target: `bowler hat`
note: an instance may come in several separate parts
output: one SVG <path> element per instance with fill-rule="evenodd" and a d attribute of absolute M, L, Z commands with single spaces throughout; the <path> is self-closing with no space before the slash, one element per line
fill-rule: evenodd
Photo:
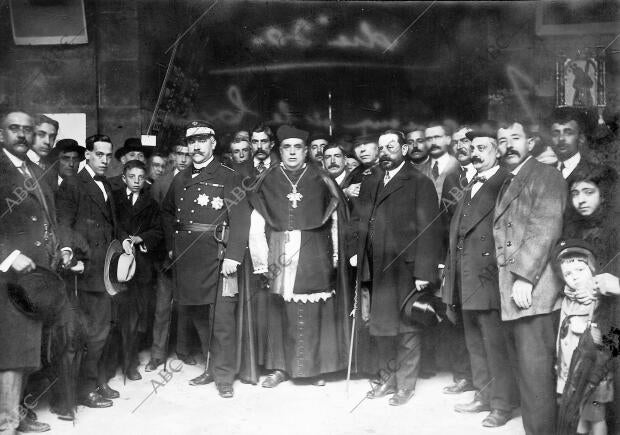
<path fill-rule="evenodd" d="M 54 161 L 58 158 L 60 153 L 77 152 L 79 156 L 80 161 L 85 160 L 85 147 L 79 145 L 78 142 L 73 139 L 62 139 L 57 142 L 50 152 L 49 158 Z"/>
<path fill-rule="evenodd" d="M 123 146 L 115 151 L 114 155 L 117 160 L 119 160 L 125 155 L 130 152 L 135 152 L 133 151 L 142 152 L 147 159 L 153 151 L 153 147 L 147 147 L 143 146 L 139 138 L 129 138 L 125 140 L 125 141 Z"/>
<path fill-rule="evenodd" d="M 104 284 L 107 292 L 112 296 L 127 290 L 126 283 L 132 279 L 135 273 L 136 265 L 134 254 L 126 254 L 123 248 L 121 242 L 115 239 L 109 245 L 106 254 L 104 265 Z"/>
<path fill-rule="evenodd" d="M 24 314 L 29 317 L 40 320 L 50 320 L 55 318 L 61 311 L 66 301 L 65 285 L 64 281 L 59 275 L 52 271 L 38 265 L 33 271 L 23 274 L 17 276 L 17 281 L 8 281 L 7 286 L 9 298 L 16 308 Z"/>
<path fill-rule="evenodd" d="M 409 325 L 425 328 L 437 325 L 441 319 L 438 313 L 439 309 L 437 299 L 433 293 L 424 290 L 418 291 L 414 289 L 405 299 L 401 305 L 401 318 L 403 322 Z"/>

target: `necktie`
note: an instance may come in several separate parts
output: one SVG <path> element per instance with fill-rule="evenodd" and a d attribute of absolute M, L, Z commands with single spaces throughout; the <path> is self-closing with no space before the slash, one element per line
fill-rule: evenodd
<path fill-rule="evenodd" d="M 461 167 L 459 167 L 459 180 L 461 185 L 464 185 L 468 183 L 466 183 L 467 177 L 467 172 L 465 168 Z M 465 180 L 465 183 L 462 182 Z"/>
<path fill-rule="evenodd" d="M 264 162 L 262 161 L 260 161 L 257 167 L 259 174 L 263 172 L 266 168 Z"/>
<path fill-rule="evenodd" d="M 501 200 L 508 188 L 511 182 L 515 175 L 511 173 L 508 176 L 503 183 L 500 189 L 500 191 L 498 195 L 498 200 Z"/>
<path fill-rule="evenodd" d="M 389 182 L 391 178 L 389 172 L 386 171 L 384 178 L 384 187 Z"/>
<path fill-rule="evenodd" d="M 479 183 L 483 183 L 487 181 L 487 178 L 483 176 L 476 175 L 472 180 L 472 184 Z"/>
<path fill-rule="evenodd" d="M 129 193 L 127 196 L 128 201 L 131 203 L 133 203 L 132 201 L 133 197 L 133 193 Z"/>
<path fill-rule="evenodd" d="M 562 175 L 563 175 L 564 170 L 566 167 L 563 162 L 560 162 L 559 169 Z"/>
<path fill-rule="evenodd" d="M 203 168 L 200 168 L 192 167 L 192 175 L 199 174 L 201 173 L 202 169 Z"/>
<path fill-rule="evenodd" d="M 432 173 L 431 171 L 434 180 L 436 180 L 439 176 L 438 162 L 436 161 L 433 166 L 432 169 Z"/>

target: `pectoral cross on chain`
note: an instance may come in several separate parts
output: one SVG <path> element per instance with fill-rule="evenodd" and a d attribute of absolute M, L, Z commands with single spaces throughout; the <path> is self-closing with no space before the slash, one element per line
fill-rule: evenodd
<path fill-rule="evenodd" d="M 293 189 L 291 193 L 287 194 L 287 197 L 292 204 L 292 208 L 297 208 L 298 202 L 301 202 L 303 196 L 301 193 L 297 192 L 296 186 L 293 186 Z"/>

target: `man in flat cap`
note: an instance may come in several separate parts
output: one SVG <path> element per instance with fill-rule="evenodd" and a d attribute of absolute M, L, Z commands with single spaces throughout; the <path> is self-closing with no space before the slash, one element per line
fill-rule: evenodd
<path fill-rule="evenodd" d="M 510 418 L 511 412 L 515 406 L 513 393 L 517 390 L 510 366 L 510 362 L 502 330 L 498 275 L 493 234 L 493 222 L 495 202 L 501 187 L 509 175 L 508 171 L 498 165 L 499 154 L 497 141 L 494 134 L 470 131 L 464 134 L 470 143 L 468 154 L 475 169 L 473 178 L 464 188 L 464 194 L 455 207 L 455 211 L 449 227 L 449 238 L 445 280 L 442 289 L 442 297 L 449 309 L 455 306 L 460 306 L 465 339 L 473 377 L 473 384 L 477 391 L 471 403 L 456 405 L 455 410 L 462 413 L 492 412 L 481 422 L 484 427 L 496 427 L 504 425 Z"/>
<path fill-rule="evenodd" d="M 162 215 L 167 247 L 174 271 L 174 297 L 179 306 L 180 317 L 184 317 L 197 331 L 207 363 L 204 373 L 190 381 L 190 385 L 204 385 L 215 381 L 220 397 L 233 398 L 233 382 L 235 375 L 235 339 L 236 335 L 235 312 L 237 297 L 237 268 L 243 259 L 248 236 L 249 220 L 249 210 L 239 175 L 212 154 L 217 143 L 213 126 L 206 121 L 194 121 L 186 126 L 186 141 L 194 164 L 179 173 L 174 179 L 162 204 Z"/>
<path fill-rule="evenodd" d="M 344 211 L 346 206 L 337 186 L 327 173 L 316 165 L 306 163 L 308 132 L 289 126 L 281 126 L 276 133 L 280 143 L 281 163 L 270 167 L 258 180 L 250 198 L 253 207 L 250 248 L 255 273 L 265 273 L 270 281 L 270 289 L 267 346 L 265 367 L 273 372 L 261 383 L 263 387 L 272 388 L 289 378 L 311 379 L 316 386 L 325 385 L 323 374 L 343 369 L 346 365 L 348 337 L 347 333 L 348 297 L 346 290 L 337 284 L 336 269 L 344 272 L 344 255 L 338 256 L 335 224 L 338 213 Z M 269 240 L 254 236 L 254 229 L 265 231 L 265 225 Z"/>

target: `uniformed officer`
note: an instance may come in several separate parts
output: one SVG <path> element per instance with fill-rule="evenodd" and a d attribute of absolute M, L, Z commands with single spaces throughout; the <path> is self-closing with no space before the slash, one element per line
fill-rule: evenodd
<path fill-rule="evenodd" d="M 222 164 L 213 154 L 216 143 L 214 127 L 206 121 L 193 121 L 186 128 L 186 141 L 193 160 L 192 166 L 180 172 L 174 179 L 162 205 L 162 212 L 167 245 L 172 262 L 175 277 L 174 298 L 178 303 L 180 311 L 197 330 L 205 357 L 209 359 L 203 374 L 191 380 L 189 385 L 204 385 L 215 381 L 220 396 L 227 398 L 234 396 L 232 384 L 235 374 L 235 304 L 237 300 L 236 277 L 237 268 L 243 258 L 249 232 L 249 209 L 241 183 L 241 177 L 232 169 Z M 219 240 L 228 238 L 225 247 Z"/>

